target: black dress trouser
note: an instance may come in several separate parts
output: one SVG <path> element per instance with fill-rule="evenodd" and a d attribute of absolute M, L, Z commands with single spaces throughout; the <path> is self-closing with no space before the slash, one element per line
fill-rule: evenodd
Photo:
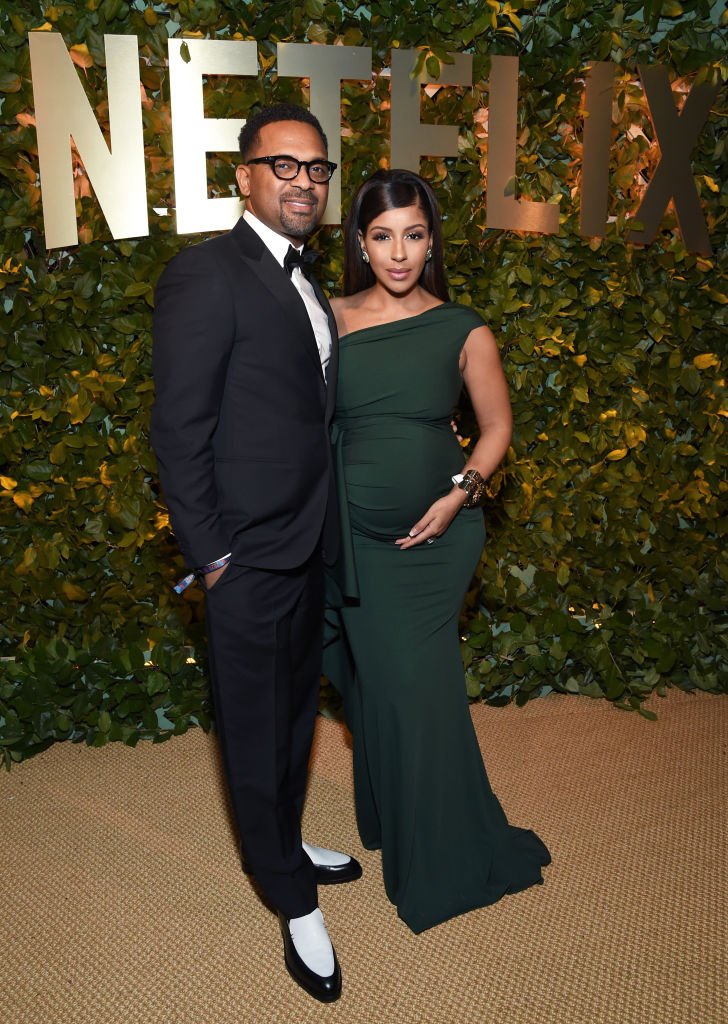
<path fill-rule="evenodd" d="M 288 918 L 303 916 L 317 908 L 317 893 L 313 867 L 303 850 L 300 824 L 306 788 L 308 764 L 319 695 L 324 595 L 322 559 L 319 550 L 302 566 L 294 570 L 274 571 L 231 564 L 206 595 L 206 616 L 215 714 L 230 798 L 244 854 L 266 899 Z"/>

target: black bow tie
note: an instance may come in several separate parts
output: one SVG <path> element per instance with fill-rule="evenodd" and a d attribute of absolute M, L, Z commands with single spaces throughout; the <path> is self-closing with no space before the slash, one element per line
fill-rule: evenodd
<path fill-rule="evenodd" d="M 313 263 L 318 258 L 319 254 L 313 250 L 308 249 L 301 252 L 289 245 L 288 250 L 284 258 L 283 266 L 286 272 L 290 277 L 294 268 L 299 267 L 306 278 L 310 277 Z"/>

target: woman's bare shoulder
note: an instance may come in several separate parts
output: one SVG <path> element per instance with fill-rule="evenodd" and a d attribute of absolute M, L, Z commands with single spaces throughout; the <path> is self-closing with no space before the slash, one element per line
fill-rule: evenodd
<path fill-rule="evenodd" d="M 363 296 L 367 293 L 360 292 L 350 296 L 343 296 L 332 298 L 330 302 L 337 324 L 339 335 L 343 336 L 345 334 L 356 328 L 357 324 L 358 312 L 361 308 Z"/>

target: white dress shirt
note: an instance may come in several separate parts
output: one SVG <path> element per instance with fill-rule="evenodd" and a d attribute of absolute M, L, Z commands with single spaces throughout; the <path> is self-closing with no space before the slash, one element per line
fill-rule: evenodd
<path fill-rule="evenodd" d="M 331 353 L 332 341 L 327 314 L 321 306 L 310 283 L 303 273 L 300 267 L 294 267 L 291 276 L 291 280 L 301 296 L 307 311 L 315 337 L 319 353 L 324 378 Z M 290 244 L 288 239 L 274 231 L 247 210 L 242 214 L 245 220 L 261 239 L 282 268 Z M 304 246 L 293 246 L 301 253 Z"/>

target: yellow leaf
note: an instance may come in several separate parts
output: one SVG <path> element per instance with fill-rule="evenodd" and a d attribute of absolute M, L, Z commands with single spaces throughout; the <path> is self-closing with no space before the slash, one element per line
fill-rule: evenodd
<path fill-rule="evenodd" d="M 13 500 L 16 505 L 24 511 L 28 511 L 33 503 L 34 499 L 32 495 L 26 492 L 21 492 L 14 493 Z"/>
<path fill-rule="evenodd" d="M 70 417 L 71 424 L 77 424 L 82 422 L 87 418 L 91 411 L 91 406 L 87 393 L 82 391 L 71 396 L 65 407 Z"/>
<path fill-rule="evenodd" d="M 16 574 L 21 575 L 27 574 L 27 573 L 36 562 L 37 558 L 36 551 L 32 545 L 25 549 L 21 563 L 18 564 L 15 569 Z"/>
<path fill-rule="evenodd" d="M 4 488 L 10 490 L 14 489 L 17 485 L 17 481 L 11 477 L 0 475 L 0 484 Z"/>
<path fill-rule="evenodd" d="M 711 191 L 716 193 L 720 191 L 720 189 L 716 182 L 708 175 L 703 175 L 703 179 L 706 183 Z"/>
<path fill-rule="evenodd" d="M 587 356 L 584 354 L 579 354 L 572 359 L 579 367 L 583 367 L 587 361 Z"/>
<path fill-rule="evenodd" d="M 610 461 L 617 461 L 622 459 L 628 454 L 629 450 L 628 448 L 619 448 L 611 451 L 607 454 L 606 459 Z"/>
<path fill-rule="evenodd" d="M 696 368 L 700 370 L 706 369 L 713 366 L 720 366 L 720 360 L 716 354 L 712 353 L 704 353 L 694 357 L 693 362 Z"/>
<path fill-rule="evenodd" d="M 641 425 L 629 424 L 625 428 L 625 439 L 629 447 L 631 448 L 645 441 L 647 437 L 646 431 Z"/>
<path fill-rule="evenodd" d="M 74 63 L 78 66 L 84 68 L 92 67 L 94 63 L 93 57 L 90 53 L 86 44 L 76 44 L 70 47 L 69 55 Z"/>
<path fill-rule="evenodd" d="M 66 457 L 67 449 L 65 443 L 62 441 L 58 441 L 52 448 L 49 457 L 50 462 L 54 465 L 59 465 L 63 463 Z"/>
<path fill-rule="evenodd" d="M 111 487 L 113 483 L 113 478 L 110 473 L 109 468 L 107 463 L 102 463 L 100 470 L 100 479 L 102 484 L 107 487 Z"/>
<path fill-rule="evenodd" d="M 65 596 L 72 601 L 85 601 L 88 597 L 87 592 L 80 587 L 68 581 L 63 581 L 61 584 L 61 588 Z"/>

